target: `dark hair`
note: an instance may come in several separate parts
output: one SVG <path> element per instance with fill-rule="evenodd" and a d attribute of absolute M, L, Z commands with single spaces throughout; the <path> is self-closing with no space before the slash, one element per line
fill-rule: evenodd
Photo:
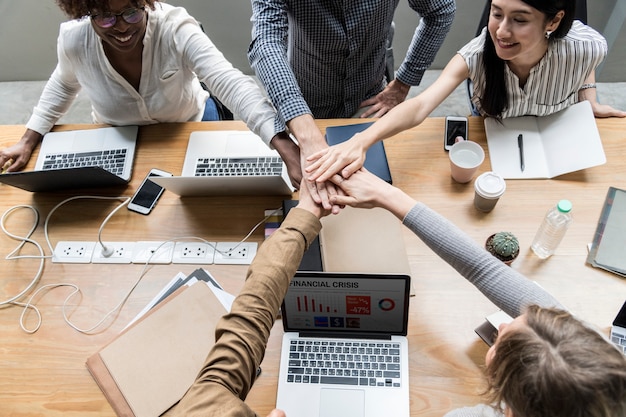
<path fill-rule="evenodd" d="M 508 108 L 508 93 L 505 75 L 505 61 L 501 59 L 497 56 L 494 44 L 488 31 L 486 31 L 483 53 L 482 57 L 485 70 L 485 83 L 484 96 L 480 98 L 481 107 L 485 113 L 494 117 L 498 117 Z M 576 8 L 576 0 L 521 0 L 525 3 L 541 12 L 545 15 L 546 22 L 552 20 L 559 11 L 563 10 L 564 14 L 557 28 L 551 35 L 549 40 L 558 39 L 564 37 L 569 31 L 575 16 Z"/>
<path fill-rule="evenodd" d="M 56 0 L 57 4 L 66 15 L 71 19 L 79 19 L 94 13 L 110 12 L 109 4 L 109 0 Z M 153 11 L 155 7 L 154 4 L 156 0 L 131 0 L 131 4 L 136 7 L 148 6 Z"/>
<path fill-rule="evenodd" d="M 565 311 L 535 306 L 529 306 L 525 312 L 526 326 L 506 332 L 497 340 L 494 354 L 486 369 L 488 387 L 486 393 L 489 401 L 496 406 L 503 403 L 517 417 L 613 417 L 626 415 L 626 357 L 601 335 Z"/>

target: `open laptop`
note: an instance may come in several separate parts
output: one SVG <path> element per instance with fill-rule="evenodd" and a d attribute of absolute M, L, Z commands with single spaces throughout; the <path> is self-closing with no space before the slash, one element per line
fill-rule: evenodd
<path fill-rule="evenodd" d="M 277 151 L 270 149 L 260 137 L 249 131 L 195 131 L 190 135 L 181 176 L 153 178 L 153 182 L 182 197 L 195 196 L 234 195 L 291 195 L 294 191 L 285 166 Z"/>
<path fill-rule="evenodd" d="M 283 337 L 276 407 L 285 411 L 287 416 L 310 417 L 372 417 L 384 416 L 409 417 L 408 346 L 407 337 L 410 279 L 408 275 L 392 274 L 309 272 L 298 271 L 293 279 L 281 307 L 283 325 L 285 332 Z"/>
<path fill-rule="evenodd" d="M 44 136 L 34 170 L 11 173 L 0 174 L 0 182 L 34 192 L 122 185 L 128 184 L 131 177 L 136 146 L 138 126 L 123 126 L 48 133 Z"/>

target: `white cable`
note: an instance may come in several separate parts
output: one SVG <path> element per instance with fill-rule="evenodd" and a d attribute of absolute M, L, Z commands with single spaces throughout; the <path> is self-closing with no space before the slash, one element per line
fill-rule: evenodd
<path fill-rule="evenodd" d="M 96 324 L 86 329 L 80 328 L 71 321 L 67 311 L 68 303 L 75 294 L 80 293 L 78 285 L 67 283 L 47 284 L 37 289 L 25 303 L 15 301 L 23 296 L 38 280 L 43 270 L 44 260 L 52 256 L 45 256 L 42 246 L 29 238 L 35 230 L 38 223 L 39 215 L 35 209 L 29 206 L 16 206 L 3 214 L 1 225 L 6 234 L 14 238 L 22 241 L 18 246 L 7 258 L 16 252 L 27 242 L 34 244 L 41 253 L 41 257 L 29 256 L 14 257 L 10 259 L 29 258 L 39 258 L 41 262 L 39 271 L 29 286 L 18 295 L 0 305 L 7 303 L 18 305 L 24 308 L 20 317 L 20 326 L 26 333 L 35 333 L 40 327 L 42 323 L 41 313 L 33 303 L 34 298 L 42 291 L 67 286 L 75 289 L 65 299 L 62 306 L 63 318 L 68 325 L 79 332 L 88 334 L 99 328 L 103 323 L 123 306 L 145 275 L 150 265 L 151 258 L 157 253 L 159 248 L 170 242 L 186 239 L 196 239 L 206 243 L 217 251 L 216 247 L 204 239 L 197 237 L 186 237 L 168 240 L 160 244 L 147 260 L 140 275 L 130 289 L 118 304 L 101 318 Z M 18 208 L 30 208 L 35 214 L 35 222 L 27 237 L 19 237 L 8 232 L 4 226 L 5 217 Z M 101 235 L 104 227 L 110 218 L 130 201 L 130 197 L 75 196 L 67 199 L 58 204 L 48 213 L 44 225 L 44 235 L 51 252 L 55 253 L 50 241 L 48 231 L 48 224 L 53 213 L 61 206 L 70 201 L 78 199 L 120 199 L 124 200 L 103 221 L 98 232 L 98 240 L 104 249 L 106 248 L 102 242 Z M 254 226 L 248 234 L 236 245 L 225 253 L 230 252 L 246 241 L 259 226 L 281 209 L 275 209 Z M 31 308 L 37 316 L 37 321 L 34 328 L 28 329 L 25 324 L 26 315 Z"/>
<path fill-rule="evenodd" d="M 48 245 L 52 253 L 54 253 L 54 248 L 53 248 L 49 239 L 48 228 L 49 221 L 53 213 L 60 207 L 68 202 L 79 199 L 93 199 L 116 200 L 124 200 L 121 204 L 108 215 L 101 225 L 98 234 L 98 240 L 104 249 L 105 247 L 101 240 L 101 233 L 104 226 L 108 221 L 112 215 L 116 213 L 119 209 L 125 205 L 130 201 L 130 197 L 119 196 L 115 197 L 95 196 L 76 196 L 65 199 L 54 207 L 48 214 L 45 221 L 44 226 L 44 235 Z"/>
<path fill-rule="evenodd" d="M 47 258 L 43 249 L 40 244 L 30 238 L 36 229 L 39 219 L 39 214 L 37 210 L 31 206 L 25 205 L 18 205 L 7 210 L 2 216 L 0 220 L 0 226 L 5 234 L 14 239 L 20 241 L 17 247 L 5 257 L 6 260 L 21 259 L 40 259 L 40 264 L 37 272 L 29 284 L 21 291 L 16 295 L 6 300 L 0 302 L 0 306 L 4 306 L 10 304 L 17 304 L 16 301 L 28 293 L 39 280 L 43 272 L 44 260 Z M 23 209 L 25 208 L 30 209 L 34 215 L 34 221 L 32 226 L 26 236 L 18 236 L 8 231 L 5 225 L 5 222 L 9 215 L 19 209 Z M 13 256 L 27 243 L 31 243 L 39 250 L 40 256 L 25 255 L 19 256 Z"/>
<path fill-rule="evenodd" d="M 234 250 L 248 239 L 256 229 L 271 217 L 281 210 L 281 208 L 276 208 L 278 209 L 275 209 L 269 214 L 256 224 L 244 238 L 234 246 L 227 251 L 226 252 L 222 252 L 214 248 L 215 250 L 223 255 L 226 255 L 234 251 Z"/>

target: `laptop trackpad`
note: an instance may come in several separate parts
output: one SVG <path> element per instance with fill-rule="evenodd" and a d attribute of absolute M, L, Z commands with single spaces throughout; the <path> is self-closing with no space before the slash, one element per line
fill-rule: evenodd
<path fill-rule="evenodd" d="M 322 389 L 320 395 L 320 417 L 364 417 L 364 390 L 333 389 Z"/>

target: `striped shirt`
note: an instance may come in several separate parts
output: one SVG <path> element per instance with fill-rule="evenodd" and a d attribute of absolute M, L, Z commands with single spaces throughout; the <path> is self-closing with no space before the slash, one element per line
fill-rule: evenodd
<path fill-rule="evenodd" d="M 276 129 L 281 129 L 287 121 L 304 114 L 312 114 L 317 118 L 336 118 L 351 117 L 358 109 L 361 102 L 376 95 L 384 89 L 386 43 L 395 10 L 400 0 L 252 0 L 253 16 L 252 42 L 248 52 L 249 61 L 278 111 Z M 425 71 L 431 64 L 451 26 L 456 8 L 454 0 L 408 0 L 410 7 L 422 16 L 406 56 L 395 76 L 406 85 L 418 85 Z"/>
<path fill-rule="evenodd" d="M 525 85 L 520 88 L 518 77 L 505 65 L 508 100 L 508 108 L 501 114 L 503 118 L 528 115 L 541 116 L 552 114 L 578 102 L 578 91 L 588 77 L 603 60 L 608 52 L 606 40 L 598 32 L 578 21 L 574 21 L 569 33 L 564 38 L 551 40 L 546 53 L 537 65 L 532 68 Z M 482 59 L 483 47 L 487 29 L 485 28 L 481 34 L 466 45 L 458 52 L 467 63 L 474 90 L 471 100 L 481 114 L 485 115 L 480 105 L 480 101 L 485 89 L 485 73 Z"/>

